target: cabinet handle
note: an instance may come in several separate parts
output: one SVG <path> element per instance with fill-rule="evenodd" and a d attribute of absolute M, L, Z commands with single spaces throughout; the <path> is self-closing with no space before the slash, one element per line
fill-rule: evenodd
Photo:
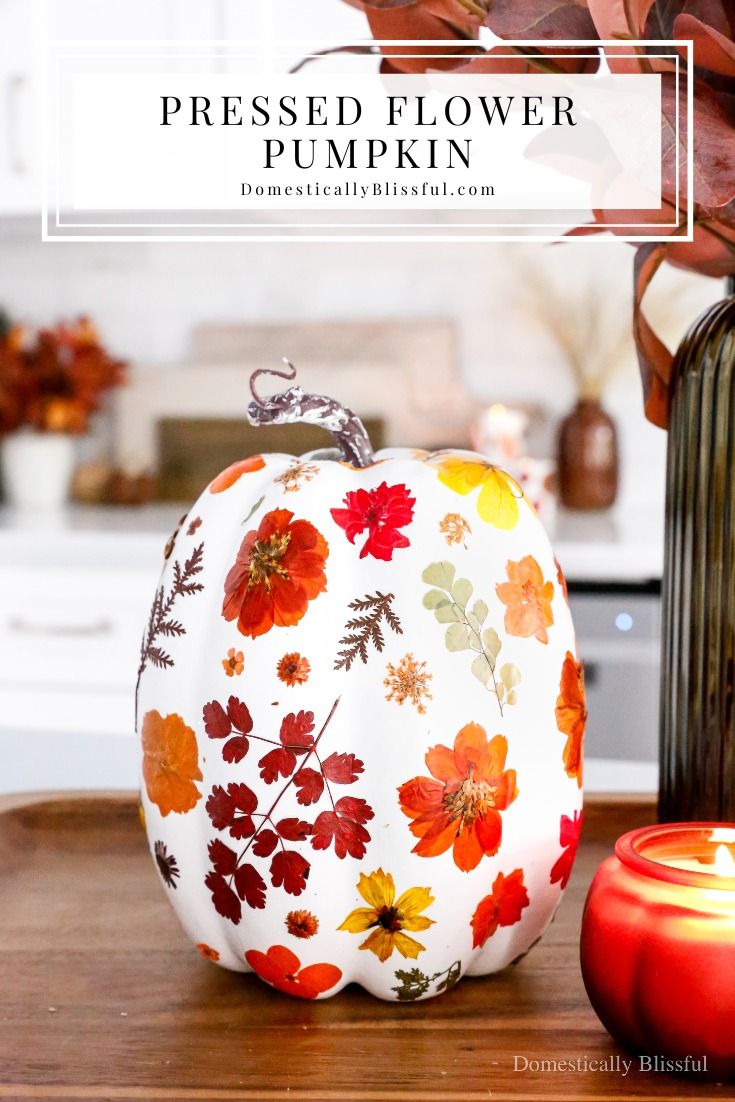
<path fill-rule="evenodd" d="M 6 86 L 7 140 L 8 163 L 11 172 L 17 175 L 24 175 L 27 171 L 28 166 L 23 155 L 22 143 L 23 123 L 21 108 L 21 101 L 27 82 L 26 78 L 20 74 L 13 74 L 8 78 Z"/>
<path fill-rule="evenodd" d="M 35 623 L 17 618 L 10 621 L 8 625 L 10 633 L 29 636 L 84 637 L 98 637 L 108 635 L 113 632 L 113 624 L 108 620 L 103 619 L 93 623 L 74 625 Z"/>

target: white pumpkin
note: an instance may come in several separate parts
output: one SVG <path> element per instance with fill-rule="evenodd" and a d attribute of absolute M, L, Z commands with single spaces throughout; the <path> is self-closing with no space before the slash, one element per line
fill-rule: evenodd
<path fill-rule="evenodd" d="M 472 453 L 385 451 L 361 468 L 326 457 L 257 456 L 229 468 L 206 489 L 173 539 L 143 642 L 137 711 L 143 748 L 142 799 L 149 842 L 167 891 L 184 928 L 203 955 L 230 969 L 256 972 L 278 989 L 306 998 L 327 997 L 354 980 L 383 999 L 408 1001 L 444 992 L 462 975 L 494 973 L 525 952 L 548 926 L 569 876 L 579 835 L 584 700 L 564 582 L 541 524 L 513 480 Z"/>

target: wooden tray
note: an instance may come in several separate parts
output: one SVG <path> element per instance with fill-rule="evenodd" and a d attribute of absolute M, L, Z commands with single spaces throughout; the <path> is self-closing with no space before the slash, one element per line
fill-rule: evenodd
<path fill-rule="evenodd" d="M 185 938 L 164 895 L 147 852 L 133 798 L 52 800 L 0 813 L 0 1098 L 47 1100 L 247 1100 L 251 1102 L 292 1099 L 350 1102 L 452 1102 L 620 1099 L 735 1099 L 733 1088 L 638 1071 L 514 1071 L 514 1059 L 616 1061 L 625 1055 L 607 1036 L 586 999 L 578 964 L 578 935 L 583 899 L 592 873 L 621 832 L 654 820 L 653 803 L 589 801 L 580 857 L 558 917 L 540 944 L 518 965 L 495 977 L 463 980 L 455 990 L 433 1001 L 411 1005 L 383 1004 L 356 988 L 321 1003 L 306 1003 L 279 995 L 254 977 L 226 972 L 201 959 Z"/>

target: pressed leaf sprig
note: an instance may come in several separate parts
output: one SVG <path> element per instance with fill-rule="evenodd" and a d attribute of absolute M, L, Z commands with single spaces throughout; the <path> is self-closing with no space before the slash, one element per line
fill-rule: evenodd
<path fill-rule="evenodd" d="M 363 858 L 370 835 L 364 826 L 375 814 L 365 800 L 351 796 L 335 797 L 331 786 L 353 784 L 364 770 L 364 764 L 352 754 L 333 753 L 324 759 L 318 748 L 340 702 L 336 699 L 316 738 L 313 712 L 288 713 L 282 720 L 278 740 L 256 734 L 247 704 L 232 695 L 225 706 L 214 700 L 203 706 L 204 727 L 210 740 L 223 740 L 222 755 L 225 761 L 234 765 L 246 758 L 253 740 L 272 746 L 257 763 L 266 786 L 283 781 L 268 809 L 260 810 L 258 797 L 246 783 L 238 782 L 213 786 L 205 807 L 214 828 L 245 844 L 239 852 L 217 837 L 207 846 L 211 867 L 204 879 L 217 912 L 237 925 L 242 918 L 242 902 L 255 909 L 265 908 L 268 885 L 253 861 L 270 859 L 268 870 L 271 885 L 295 896 L 304 892 L 311 867 L 310 860 L 295 846 L 309 841 L 314 851 L 333 849 L 337 857 Z M 288 791 L 295 790 L 295 799 L 300 808 L 315 805 L 326 795 L 331 806 L 318 813 L 312 823 L 298 815 L 276 814 Z M 313 758 L 316 768 L 306 764 Z"/>
<path fill-rule="evenodd" d="M 347 633 L 339 642 L 343 648 L 339 653 L 334 665 L 335 670 L 343 669 L 348 671 L 358 656 L 365 665 L 368 660 L 368 649 L 371 645 L 379 652 L 383 652 L 385 640 L 382 628 L 383 623 L 396 634 L 403 634 L 400 620 L 392 608 L 392 603 L 395 598 L 393 593 L 383 594 L 378 590 L 374 596 L 366 595 L 351 602 L 348 607 L 352 610 L 361 614 L 346 622 L 345 629 Z"/>
<path fill-rule="evenodd" d="M 175 664 L 173 658 L 159 643 L 160 638 L 175 638 L 186 634 L 186 630 L 180 622 L 171 616 L 178 597 L 190 596 L 202 591 L 204 587 L 202 583 L 194 580 L 202 572 L 204 543 L 200 543 L 193 551 L 182 567 L 178 560 L 174 562 L 173 570 L 174 576 L 170 591 L 166 594 L 163 585 L 158 588 L 152 606 L 146 631 L 141 645 L 140 660 L 138 671 L 138 683 L 148 663 L 160 669 L 170 668 Z"/>
<path fill-rule="evenodd" d="M 455 578 L 456 568 L 448 560 L 429 564 L 422 574 L 423 581 L 433 587 L 424 596 L 423 605 L 433 612 L 437 621 L 446 626 L 445 645 L 450 652 L 469 650 L 475 653 L 471 667 L 473 674 L 496 696 L 501 716 L 504 704 L 513 705 L 517 703 L 517 688 L 521 680 L 520 670 L 513 663 L 506 663 L 498 670 L 498 660 L 502 647 L 502 641 L 493 627 L 483 628 L 489 612 L 486 602 L 478 598 L 470 605 L 473 592 L 472 582 L 464 578 Z"/>
<path fill-rule="evenodd" d="M 399 984 L 391 989 L 396 992 L 397 1000 L 404 1002 L 414 1001 L 429 993 L 430 985 L 435 984 L 434 995 L 448 990 L 456 984 L 461 976 L 462 963 L 458 960 L 448 968 L 430 976 L 423 972 L 417 967 L 409 969 L 397 969 L 394 975 Z"/>

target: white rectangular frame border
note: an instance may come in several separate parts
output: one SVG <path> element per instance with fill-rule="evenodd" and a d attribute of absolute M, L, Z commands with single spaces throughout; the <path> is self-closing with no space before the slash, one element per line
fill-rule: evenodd
<path fill-rule="evenodd" d="M 486 242 L 546 243 L 563 240 L 580 244 L 612 239 L 591 234 L 567 238 L 568 224 L 540 223 L 500 223 L 497 228 L 557 229 L 559 233 L 484 233 L 460 234 L 438 224 L 412 223 L 409 227 L 396 224 L 394 232 L 333 233 L 328 230 L 354 230 L 354 223 L 324 225 L 305 222 L 291 226 L 286 233 L 282 224 L 167 222 L 126 223 L 64 222 L 60 218 L 59 183 L 61 171 L 59 80 L 61 61 L 96 56 L 95 50 L 115 50 L 111 57 L 239 57 L 244 47 L 254 54 L 259 44 L 246 41 L 212 40 L 192 41 L 142 40 L 57 40 L 46 43 L 42 76 L 43 128 L 41 238 L 45 242 L 279 242 L 445 242 L 449 243 Z M 626 40 L 625 47 L 652 46 L 662 49 L 654 56 L 673 60 L 676 86 L 675 149 L 676 173 L 675 222 L 649 224 L 672 229 L 671 234 L 615 234 L 615 239 L 633 243 L 692 242 L 694 229 L 693 200 L 694 159 L 693 140 L 693 43 L 689 40 L 637 40 Z M 687 62 L 686 235 L 680 231 L 680 48 L 684 50 Z M 616 40 L 569 40 L 553 40 L 557 49 L 549 50 L 550 40 L 506 40 L 502 46 L 544 47 L 550 57 L 562 56 L 565 48 L 589 47 L 599 57 L 599 48 L 615 47 L 618 58 L 637 55 L 620 55 L 621 43 Z M 50 73 L 53 62 L 54 130 L 49 119 Z M 380 43 L 399 47 L 427 45 L 423 40 L 403 40 Z M 644 228 L 649 223 L 610 223 L 610 227 L 620 230 Z M 167 48 L 168 54 L 135 53 L 143 47 Z M 119 230 L 115 233 L 67 233 L 68 229 Z M 486 229 L 493 224 L 461 223 L 454 228 Z M 348 46 L 374 45 L 373 39 L 341 44 Z M 237 233 L 206 233 L 216 228 L 246 231 Z M 130 233 L 126 230 L 169 230 L 162 233 Z M 186 54 L 187 48 L 209 49 L 208 53 Z M 410 229 L 434 229 L 433 233 L 408 233 Z M 445 56 L 434 51 L 439 42 L 432 42 L 432 58 Z M 374 224 L 375 230 L 393 229 L 392 225 Z M 52 212 L 49 208 L 49 194 L 56 196 Z M 302 229 L 322 229 L 320 233 L 301 233 Z M 319 57 L 320 53 L 305 53 L 306 58 Z M 282 232 L 254 232 L 255 228 Z M 227 48 L 226 54 L 212 51 Z M 524 56 L 517 51 L 508 57 Z M 269 44 L 271 52 L 279 44 Z M 174 233 L 185 229 L 194 232 Z"/>

